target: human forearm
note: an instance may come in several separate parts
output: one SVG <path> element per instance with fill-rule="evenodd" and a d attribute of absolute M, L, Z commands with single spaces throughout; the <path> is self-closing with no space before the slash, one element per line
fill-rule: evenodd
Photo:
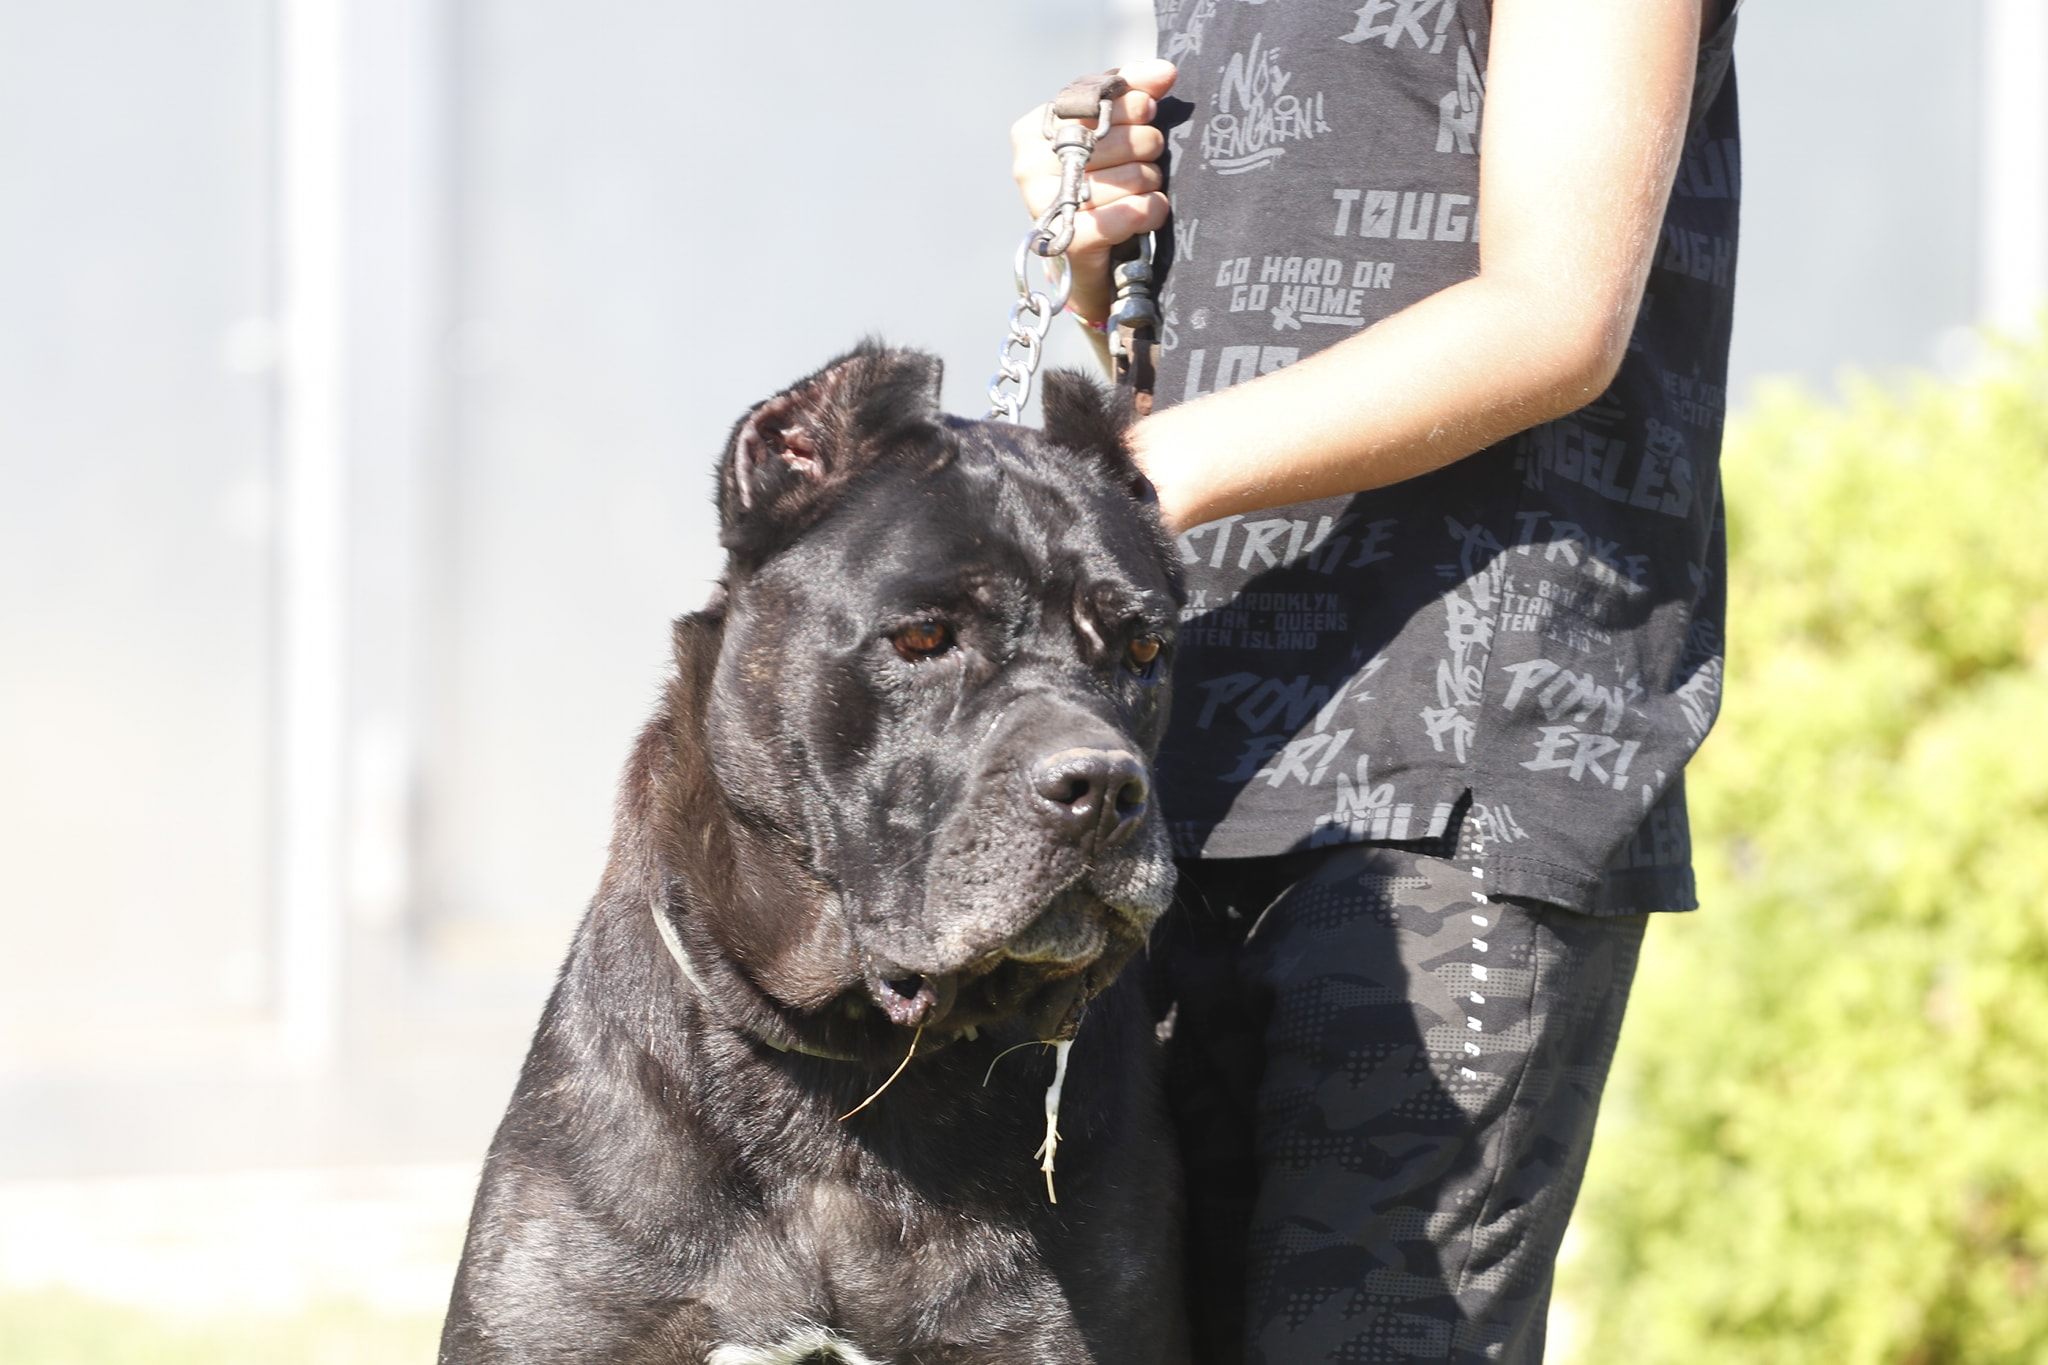
<path fill-rule="evenodd" d="M 1601 393 L 1619 360 L 1619 346 L 1597 333 L 1563 336 L 1542 291 L 1482 275 L 1429 297 L 1336 346 L 1251 382 L 1164 410 L 1138 423 L 1131 434 L 1135 451 L 1159 490 L 1162 513 L 1175 533 L 1233 513 L 1385 486 L 1448 464 L 1528 427 L 1573 411 Z"/>

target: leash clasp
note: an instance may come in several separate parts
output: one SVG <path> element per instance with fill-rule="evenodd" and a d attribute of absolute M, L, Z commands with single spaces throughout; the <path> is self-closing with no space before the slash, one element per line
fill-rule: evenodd
<path fill-rule="evenodd" d="M 1101 95 L 1096 102 L 1094 127 L 1061 115 L 1062 101 L 1057 98 L 1045 107 L 1042 130 L 1061 166 L 1061 181 L 1058 196 L 1037 225 L 1033 251 L 1044 258 L 1062 254 L 1071 246 L 1077 212 L 1090 198 L 1085 168 L 1099 138 L 1111 127 L 1113 95 Z M 1126 88 L 1120 77 L 1113 84 Z"/>

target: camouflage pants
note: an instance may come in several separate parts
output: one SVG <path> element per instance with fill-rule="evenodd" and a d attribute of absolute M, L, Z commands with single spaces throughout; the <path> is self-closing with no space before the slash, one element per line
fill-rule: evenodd
<path fill-rule="evenodd" d="M 1395 849 L 1352 846 L 1276 858 L 1183 863 L 1181 896 L 1153 939 L 1150 980 L 1167 1036 L 1168 1090 L 1180 1135 L 1189 1199 L 1189 1287 L 1198 1361 L 1298 1365 L 1321 1362 L 1540 1361 L 1554 1258 L 1576 1196 L 1640 945 L 1644 916 L 1590 917 L 1551 907 L 1489 902 L 1471 865 Z"/>

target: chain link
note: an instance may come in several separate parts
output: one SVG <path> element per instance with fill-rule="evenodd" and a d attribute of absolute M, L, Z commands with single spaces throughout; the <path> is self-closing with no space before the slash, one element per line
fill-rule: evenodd
<path fill-rule="evenodd" d="M 1042 255 L 1036 250 L 1046 228 L 1044 218 L 1019 243 L 1013 265 L 1017 296 L 1008 315 L 1008 332 L 998 351 L 997 370 L 988 387 L 991 420 L 1019 421 L 1029 396 L 1046 337 L 1055 318 L 1064 310 L 1071 292 L 1072 276 L 1064 255 Z M 1027 272 L 1029 257 L 1038 259 L 1048 293 L 1032 288 Z"/>

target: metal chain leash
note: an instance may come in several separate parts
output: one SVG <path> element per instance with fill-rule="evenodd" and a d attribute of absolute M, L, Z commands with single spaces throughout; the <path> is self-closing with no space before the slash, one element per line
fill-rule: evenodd
<path fill-rule="evenodd" d="M 1060 164 L 1059 195 L 1023 237 L 1013 259 L 1013 275 L 1016 293 L 997 360 L 997 371 L 988 386 L 989 420 L 1018 421 L 1029 399 L 1047 333 L 1070 299 L 1073 275 L 1065 256 L 1074 238 L 1077 215 L 1091 197 L 1085 169 L 1099 138 L 1110 129 L 1114 101 L 1130 87 L 1113 72 L 1072 82 L 1046 105 L 1042 130 Z M 1116 294 L 1108 322 L 1111 350 L 1121 372 L 1134 330 L 1152 330 L 1159 314 L 1151 297 L 1153 246 L 1149 232 L 1140 238 L 1135 257 L 1114 267 Z M 1045 289 L 1033 288 L 1029 275 L 1030 259 L 1037 258 Z M 1091 110 L 1096 120 L 1091 128 L 1085 120 Z"/>
<path fill-rule="evenodd" d="M 1008 333 L 999 349 L 996 372 L 987 389 L 991 405 L 987 419 L 1019 422 L 1040 362 L 1043 343 L 1054 319 L 1064 310 L 1071 293 L 1072 276 L 1063 254 L 1039 253 L 1035 244 L 1041 240 L 1047 219 L 1041 218 L 1017 248 L 1012 267 L 1018 297 L 1008 315 Z M 1032 289 L 1027 273 L 1027 256 L 1037 255 L 1049 294 Z"/>

